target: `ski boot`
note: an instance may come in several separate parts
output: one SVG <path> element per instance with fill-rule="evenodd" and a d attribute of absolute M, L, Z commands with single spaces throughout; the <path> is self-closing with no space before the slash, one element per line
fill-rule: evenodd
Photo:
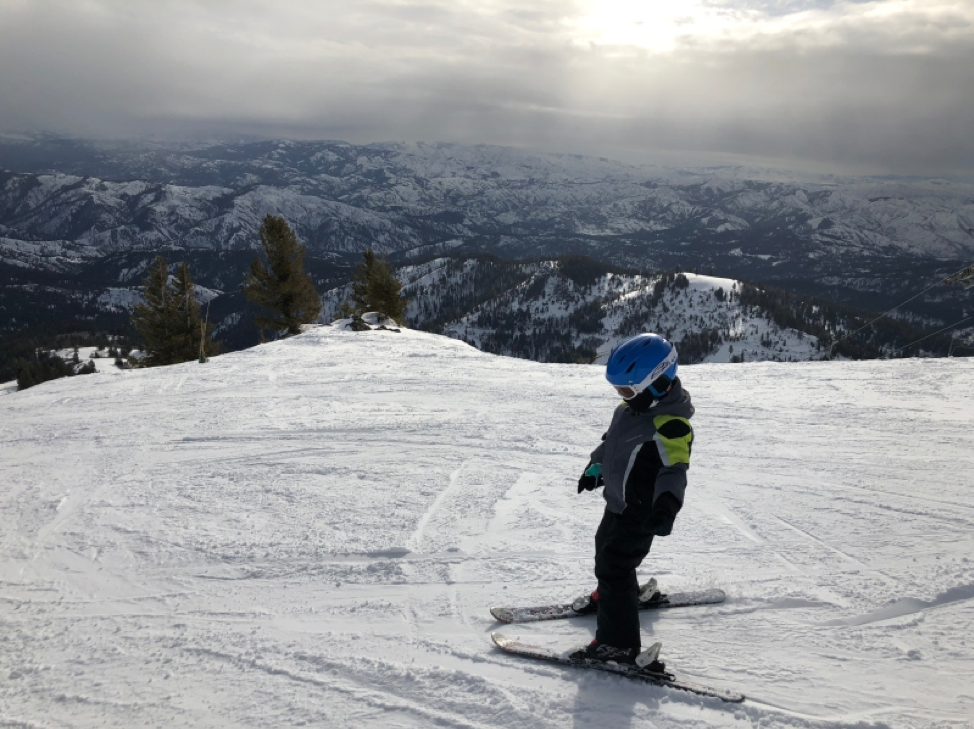
<path fill-rule="evenodd" d="M 640 654 L 638 648 L 619 648 L 599 643 L 596 639 L 587 645 L 581 647 L 570 654 L 569 658 L 574 661 L 589 663 L 612 663 L 637 667 L 636 660 Z"/>
<path fill-rule="evenodd" d="M 578 597 L 572 603 L 572 609 L 576 614 L 581 615 L 593 614 L 597 612 L 598 608 L 598 591 L 597 589 L 591 593 Z M 652 577 L 649 581 L 639 588 L 638 595 L 638 599 L 640 607 L 650 605 L 661 600 L 663 596 L 658 588 L 657 580 Z"/>
<path fill-rule="evenodd" d="M 636 671 L 661 675 L 670 678 L 665 672 L 665 664 L 659 658 L 662 642 L 657 642 L 645 650 L 641 651 L 637 648 L 619 648 L 599 643 L 594 639 L 587 645 L 581 647 L 570 654 L 569 658 L 574 661 L 586 663 L 611 663 L 621 666 L 628 666 Z"/>

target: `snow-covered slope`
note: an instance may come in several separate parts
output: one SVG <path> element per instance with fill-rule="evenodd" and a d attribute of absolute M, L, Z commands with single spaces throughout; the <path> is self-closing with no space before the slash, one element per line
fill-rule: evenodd
<path fill-rule="evenodd" d="M 741 281 L 686 273 L 680 274 L 688 283 L 684 289 L 671 283 L 661 290 L 658 299 L 653 298 L 654 288 L 663 276 L 607 275 L 589 288 L 573 287 L 554 276 L 548 276 L 539 298 L 532 298 L 529 293 L 537 278 L 523 284 L 508 297 L 493 301 L 445 328 L 444 333 L 473 343 L 479 348 L 497 338 L 503 329 L 481 327 L 483 321 L 497 321 L 484 314 L 484 310 L 502 311 L 519 322 L 507 330 L 525 339 L 537 338 L 536 354 L 544 352 L 544 335 L 554 331 L 568 332 L 576 349 L 587 344 L 598 352 L 595 362 L 604 363 L 604 358 L 615 345 L 636 333 L 649 330 L 661 333 L 678 344 L 691 362 L 729 362 L 733 358 L 749 361 L 803 361 L 825 356 L 816 338 L 795 330 L 776 326 L 763 311 L 742 306 L 737 294 Z M 597 308 L 597 329 L 586 333 L 571 330 L 579 311 L 594 304 Z M 548 357 L 535 357 L 545 362 Z"/>
<path fill-rule="evenodd" d="M 616 404 L 598 366 L 542 364 L 484 354 L 459 341 L 414 331 L 352 333 L 323 327 L 294 338 L 199 363 L 50 382 L 0 399 L 0 725 L 34 727 L 170 726 L 487 727 L 816 727 L 969 728 L 974 710 L 969 680 L 974 668 L 974 498 L 972 494 L 974 362 L 959 360 L 687 366 L 680 371 L 698 409 L 687 505 L 671 537 L 659 540 L 642 571 L 671 589 L 722 586 L 730 596 L 723 606 L 642 616 L 645 637 L 664 641 L 664 658 L 702 682 L 743 690 L 749 700 L 738 708 L 598 674 L 520 661 L 491 647 L 489 605 L 565 599 L 591 587 L 592 537 L 603 507 L 597 494 L 576 495 L 575 481 Z M 595 624 L 582 618 L 530 629 L 561 637 L 568 646 L 589 640 Z"/>
<path fill-rule="evenodd" d="M 717 333 L 707 354 L 692 360 L 705 363 L 739 361 L 804 361 L 822 358 L 827 349 L 823 350 L 817 338 L 800 331 L 775 324 L 767 313 L 755 307 L 742 306 L 738 294 L 743 282 L 725 278 L 683 273 L 688 283 L 685 289 L 670 284 L 654 307 L 649 292 L 661 277 L 651 277 L 633 293 L 610 306 L 608 314 L 603 321 L 608 331 L 614 332 L 599 349 L 602 356 L 596 362 L 604 362 L 604 356 L 620 341 L 633 334 L 632 325 L 635 321 L 638 330 L 664 331 L 673 341 L 688 341 L 707 333 Z"/>

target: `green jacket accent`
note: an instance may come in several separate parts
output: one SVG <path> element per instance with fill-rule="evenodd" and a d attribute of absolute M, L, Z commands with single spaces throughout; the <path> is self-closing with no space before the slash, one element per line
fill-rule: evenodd
<path fill-rule="evenodd" d="M 656 431 L 653 437 L 655 442 L 662 462 L 664 466 L 671 466 L 677 464 L 689 464 L 693 437 L 693 432 L 688 419 L 674 415 L 660 415 L 653 419 Z"/>

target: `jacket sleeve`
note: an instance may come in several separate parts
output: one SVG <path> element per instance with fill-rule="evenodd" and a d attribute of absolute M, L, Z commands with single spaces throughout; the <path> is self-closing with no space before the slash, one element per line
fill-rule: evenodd
<path fill-rule="evenodd" d="M 661 415 L 654 419 L 656 430 L 654 442 L 661 464 L 655 479 L 652 517 L 655 533 L 661 536 L 670 535 L 676 515 L 683 505 L 693 439 L 693 430 L 688 420 L 682 417 Z"/>
<path fill-rule="evenodd" d="M 607 432 L 602 435 L 601 442 L 592 452 L 590 456 L 590 465 L 594 463 L 602 463 L 605 446 L 605 442 L 608 432 Z"/>
<path fill-rule="evenodd" d="M 684 495 L 687 482 L 686 475 L 686 466 L 681 467 L 661 467 L 656 480 L 653 506 L 651 514 L 651 524 L 654 533 L 659 536 L 666 536 L 670 534 L 676 517 L 683 505 Z"/>

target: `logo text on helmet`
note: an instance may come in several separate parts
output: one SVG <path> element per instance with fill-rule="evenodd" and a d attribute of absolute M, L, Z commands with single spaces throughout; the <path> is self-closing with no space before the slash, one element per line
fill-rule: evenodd
<path fill-rule="evenodd" d="M 651 383 L 664 373 L 668 369 L 678 360 L 677 351 L 675 346 L 671 345 L 671 349 L 664 359 L 655 367 L 646 379 L 646 382 Z"/>

